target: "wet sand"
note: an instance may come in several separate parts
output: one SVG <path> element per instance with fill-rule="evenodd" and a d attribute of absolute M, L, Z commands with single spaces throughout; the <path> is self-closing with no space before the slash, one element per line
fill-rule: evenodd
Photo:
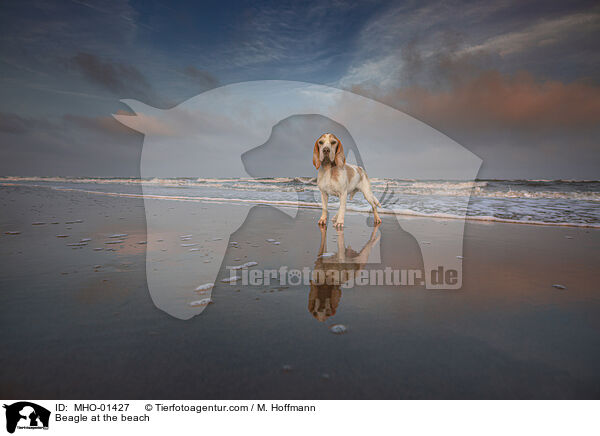
<path fill-rule="evenodd" d="M 295 220 L 269 206 L 253 206 L 244 225 L 230 237 L 239 247 L 228 246 L 210 304 L 201 314 L 183 322 L 156 308 L 150 296 L 146 278 L 146 250 L 154 249 L 148 240 L 143 200 L 21 187 L 0 187 L 0 302 L 2 323 L 0 392 L 4 398 L 124 398 L 200 399 L 205 398 L 503 398 L 600 398 L 600 346 L 599 231 L 592 229 L 467 222 L 464 235 L 463 285 L 460 290 L 427 290 L 422 286 L 359 286 L 330 295 L 336 301 L 335 314 L 320 322 L 308 309 L 316 307 L 308 286 L 244 286 L 219 282 L 230 275 L 224 266 L 256 261 L 261 269 L 314 267 L 319 253 L 321 233 L 316 225 L 320 210 L 300 209 Z M 391 217 L 385 217 L 379 231 L 381 264 L 395 268 L 423 268 L 419 243 Z M 170 202 L 169 207 L 203 207 L 203 218 L 218 226 L 217 206 L 205 202 L 193 205 Z M 364 215 L 347 216 L 347 223 L 368 241 L 372 229 L 366 225 Z M 332 324 L 344 324 L 349 330 L 339 336 L 328 330 Z M 123 243 L 105 244 L 114 234 L 127 234 Z M 69 246 L 88 238 L 87 245 Z M 178 228 L 173 230 L 178 236 L 186 231 Z M 382 268 L 377 263 L 364 268 Z"/>

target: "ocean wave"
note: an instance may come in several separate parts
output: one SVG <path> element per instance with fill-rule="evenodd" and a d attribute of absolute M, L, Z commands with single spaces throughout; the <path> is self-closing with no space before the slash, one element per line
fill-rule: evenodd
<path fill-rule="evenodd" d="M 556 199 L 590 201 L 595 202 L 600 201 L 600 181 L 573 181 L 509 180 L 449 181 L 437 180 L 423 181 L 371 178 L 372 190 L 377 195 L 387 192 L 399 196 L 426 196 L 513 199 Z M 103 178 L 81 177 L 25 177 L 8 176 L 0 178 L 0 181 L 12 182 L 71 183 L 104 185 L 109 184 L 157 186 L 168 188 L 212 188 L 225 190 L 286 192 L 301 191 L 318 191 L 315 177 L 234 178 Z"/>
<path fill-rule="evenodd" d="M 559 207 L 551 217 L 541 215 L 537 216 L 525 207 L 518 218 L 508 218 L 501 216 L 502 208 L 498 209 L 495 215 L 493 210 L 487 209 L 476 214 L 470 209 L 466 215 L 462 213 L 443 212 L 434 204 L 429 208 L 438 209 L 432 213 L 425 208 L 413 209 L 402 206 L 395 206 L 380 211 L 381 214 L 438 219 L 497 222 L 506 223 L 534 225 L 575 227 L 600 228 L 597 219 L 592 218 L 593 222 L 588 222 L 580 220 L 560 221 L 561 215 L 558 215 Z M 218 196 L 178 195 L 168 195 L 162 194 L 111 192 L 60 186 L 33 184 L 10 183 L 11 178 L 0 178 L 0 185 L 11 186 L 24 186 L 51 189 L 61 191 L 73 191 L 99 195 L 172 201 L 251 204 L 265 204 L 283 207 L 298 207 L 319 208 L 322 206 L 318 202 L 281 199 L 222 197 Z M 348 203 L 347 210 L 351 212 L 364 213 L 370 213 L 370 207 L 365 204 Z M 463 210 L 458 207 L 454 210 Z M 485 210 L 492 215 L 486 214 Z M 335 207 L 335 203 L 331 206 Z"/>

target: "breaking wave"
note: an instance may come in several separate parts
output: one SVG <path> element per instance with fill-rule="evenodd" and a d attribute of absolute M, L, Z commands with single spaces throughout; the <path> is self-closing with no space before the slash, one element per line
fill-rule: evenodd
<path fill-rule="evenodd" d="M 600 226 L 600 181 L 554 180 L 487 180 L 465 181 L 441 180 L 404 180 L 371 178 L 374 194 L 382 200 L 385 213 L 412 216 L 423 216 L 450 219 L 466 217 L 470 220 L 555 225 L 572 225 L 594 227 Z M 234 178 L 153 178 L 149 179 L 131 178 L 51 177 L 1 177 L 0 184 L 12 184 L 63 189 L 70 189 L 109 195 L 141 196 L 142 192 L 155 198 L 196 201 L 220 201 L 307 207 L 315 207 L 319 205 L 320 198 L 314 177 Z M 348 204 L 349 210 L 366 212 L 370 207 L 359 193 Z"/>

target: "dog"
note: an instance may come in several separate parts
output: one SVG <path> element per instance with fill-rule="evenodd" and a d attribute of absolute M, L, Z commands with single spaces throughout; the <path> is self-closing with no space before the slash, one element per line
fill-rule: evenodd
<path fill-rule="evenodd" d="M 322 226 L 327 224 L 327 208 L 329 195 L 339 196 L 340 202 L 339 209 L 332 221 L 337 228 L 343 228 L 347 197 L 349 194 L 351 200 L 357 191 L 361 191 L 373 210 L 375 224 L 380 224 L 381 220 L 377 211 L 377 206 L 382 206 L 372 192 L 370 182 L 364 169 L 358 166 L 346 163 L 343 147 L 338 138 L 334 134 L 326 133 L 319 137 L 315 143 L 313 153 L 313 164 L 318 171 L 317 184 L 321 192 L 322 208 L 322 214 L 317 224 Z"/>
<path fill-rule="evenodd" d="M 327 247 L 326 227 L 319 226 L 321 233 L 321 241 L 311 278 L 308 306 L 308 310 L 314 318 L 321 322 L 336 314 L 342 295 L 341 287 L 350 280 L 354 281 L 357 273 L 362 270 L 367 262 L 373 247 L 381 237 L 377 232 L 379 225 L 377 224 L 373 228 L 370 238 L 359 253 L 345 244 L 343 229 L 337 229 L 337 253 L 324 257 Z M 321 280 L 316 279 L 321 275 Z"/>

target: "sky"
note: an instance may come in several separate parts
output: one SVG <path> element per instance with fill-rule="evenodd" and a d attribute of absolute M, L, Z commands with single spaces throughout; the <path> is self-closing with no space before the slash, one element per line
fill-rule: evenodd
<path fill-rule="evenodd" d="M 283 2 L 71 1 L 4 1 L 0 5 L 0 175 L 127 177 L 139 176 L 143 135 L 120 124 L 110 114 L 131 111 L 120 99 L 135 99 L 157 108 L 169 109 L 205 91 L 237 82 L 272 79 L 303 81 L 342 89 L 382 102 L 412 116 L 444 134 L 483 159 L 478 178 L 533 179 L 600 179 L 600 7 L 596 2 L 506 1 L 457 2 L 449 1 L 381 2 L 377 1 Z"/>

